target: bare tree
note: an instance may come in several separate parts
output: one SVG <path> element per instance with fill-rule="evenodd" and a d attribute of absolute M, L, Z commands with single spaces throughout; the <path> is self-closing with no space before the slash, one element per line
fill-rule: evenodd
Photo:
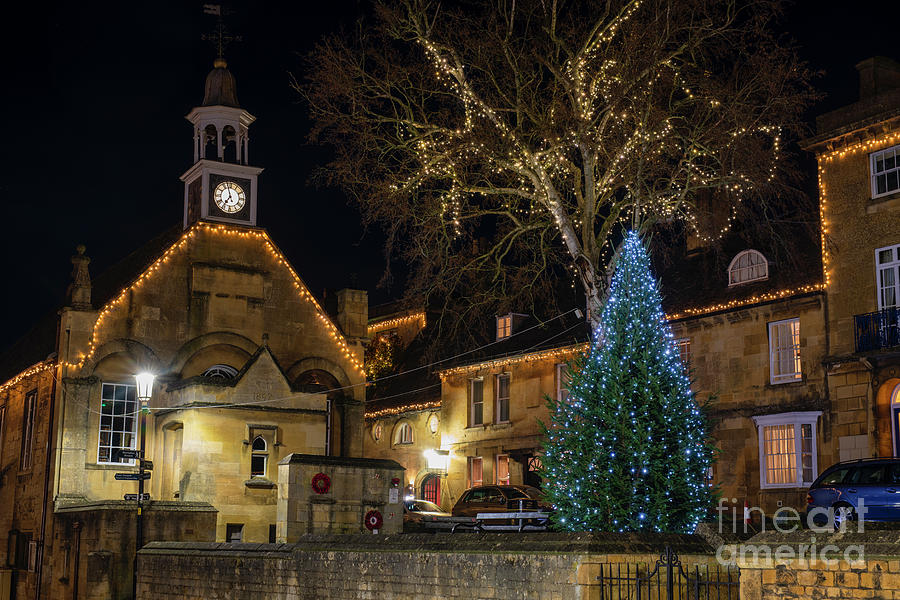
<path fill-rule="evenodd" d="M 547 281 L 568 271 L 582 287 L 591 321 L 598 319 L 610 249 L 625 227 L 650 227 L 659 222 L 683 219 L 703 236 L 722 232 L 701 231 L 694 209 L 698 198 L 714 197 L 718 211 L 734 215 L 742 201 L 770 196 L 779 174 L 779 153 L 786 137 L 797 131 L 803 109 L 810 102 L 809 73 L 793 52 L 771 29 L 780 9 L 778 0 L 476 0 L 448 3 L 423 0 L 376 4 L 373 15 L 352 33 L 325 38 L 309 57 L 307 80 L 295 86 L 308 99 L 315 124 L 311 139 L 333 145 L 337 154 L 324 173 L 358 200 L 368 221 L 386 226 L 391 251 L 411 265 L 411 290 L 444 298 L 462 295 L 476 303 L 487 298 L 544 293 Z"/>

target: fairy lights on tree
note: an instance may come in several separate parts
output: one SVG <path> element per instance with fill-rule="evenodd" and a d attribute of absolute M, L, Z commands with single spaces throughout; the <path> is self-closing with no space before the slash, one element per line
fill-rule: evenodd
<path fill-rule="evenodd" d="M 552 483 L 544 490 L 556 510 L 554 518 L 558 526 L 566 530 L 692 532 L 713 504 L 713 493 L 706 480 L 713 453 L 704 408 L 696 402 L 670 329 L 664 318 L 658 284 L 650 269 L 650 260 L 637 234 L 630 231 L 615 262 L 616 267 L 602 313 L 596 341 L 591 350 L 570 365 L 569 395 L 565 400 L 550 399 L 550 421 L 544 429 L 543 475 Z"/>
<path fill-rule="evenodd" d="M 540 287 L 558 276 L 574 277 L 586 295 L 589 318 L 596 324 L 605 289 L 603 277 L 612 239 L 620 239 L 624 227 L 681 219 L 707 237 L 726 232 L 743 198 L 767 195 L 781 168 L 778 157 L 784 136 L 795 131 L 810 97 L 805 66 L 769 29 L 780 9 L 778 0 L 739 3 L 726 0 L 576 0 L 572 2 L 532 0 L 447 3 L 409 0 L 376 5 L 372 19 L 355 28 L 356 34 L 325 38 L 309 58 L 304 81 L 296 84 L 308 101 L 315 124 L 312 139 L 333 145 L 337 156 L 322 174 L 358 200 L 368 221 L 381 223 L 387 231 L 389 251 L 412 267 L 409 292 L 419 298 L 466 298 L 466 307 L 531 293 L 531 298 L 546 298 Z M 704 232 L 694 210 L 696 198 L 711 193 L 727 220 Z M 462 312 L 455 319 L 469 324 Z"/>

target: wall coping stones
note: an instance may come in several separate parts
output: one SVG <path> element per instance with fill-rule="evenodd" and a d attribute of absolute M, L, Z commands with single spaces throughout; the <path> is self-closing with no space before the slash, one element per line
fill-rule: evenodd
<path fill-rule="evenodd" d="M 406 470 L 400 464 L 393 460 L 385 459 L 374 459 L 351 457 L 342 457 L 293 453 L 279 461 L 278 465 L 299 464 L 317 464 L 368 468 L 373 469 L 393 469 Z"/>
<path fill-rule="evenodd" d="M 771 547 L 773 554 L 777 547 L 784 545 L 797 549 L 802 545 L 809 546 L 814 542 L 820 552 L 826 545 L 832 545 L 838 549 L 831 554 L 843 553 L 850 546 L 864 546 L 865 558 L 894 559 L 900 558 L 900 527 L 871 527 L 867 522 L 865 532 L 858 532 L 855 523 L 850 523 L 846 532 L 819 532 L 807 529 L 802 529 L 792 532 L 765 531 L 742 543 L 749 545 Z M 740 566 L 754 568 L 749 561 L 745 566 L 739 562 Z"/>
<path fill-rule="evenodd" d="M 244 554 L 309 552 L 322 551 L 359 552 L 412 552 L 462 553 L 491 554 L 629 554 L 660 555 L 667 545 L 680 556 L 691 555 L 712 556 L 716 549 L 699 536 L 685 534 L 617 533 L 551 533 L 541 532 L 519 533 L 467 533 L 449 534 L 406 534 L 384 535 L 356 534 L 306 534 L 296 543 L 284 544 L 213 543 L 191 542 L 151 542 L 140 553 L 161 554 L 189 552 Z"/>
<path fill-rule="evenodd" d="M 135 501 L 117 500 L 102 500 L 100 501 L 92 501 L 72 503 L 68 503 L 57 507 L 54 512 L 59 513 L 73 513 L 93 511 L 135 511 L 136 507 Z M 218 511 L 214 506 L 206 502 L 168 501 L 151 501 L 144 503 L 145 510 L 149 512 L 163 511 L 172 512 L 210 512 L 217 513 Z"/>

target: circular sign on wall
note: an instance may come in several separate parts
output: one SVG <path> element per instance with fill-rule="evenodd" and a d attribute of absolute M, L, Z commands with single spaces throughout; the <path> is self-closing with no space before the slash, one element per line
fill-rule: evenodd
<path fill-rule="evenodd" d="M 439 425 L 439 418 L 437 413 L 432 413 L 428 419 L 427 423 L 430 431 L 433 434 L 437 432 Z"/>

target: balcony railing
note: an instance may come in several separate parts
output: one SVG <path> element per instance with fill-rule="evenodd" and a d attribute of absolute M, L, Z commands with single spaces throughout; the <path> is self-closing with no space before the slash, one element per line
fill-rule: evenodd
<path fill-rule="evenodd" d="M 900 317 L 900 308 L 894 307 L 875 312 L 854 316 L 855 326 L 855 334 L 856 352 L 862 352 L 892 348 L 900 346 L 900 331 L 898 331 L 898 317 Z"/>

